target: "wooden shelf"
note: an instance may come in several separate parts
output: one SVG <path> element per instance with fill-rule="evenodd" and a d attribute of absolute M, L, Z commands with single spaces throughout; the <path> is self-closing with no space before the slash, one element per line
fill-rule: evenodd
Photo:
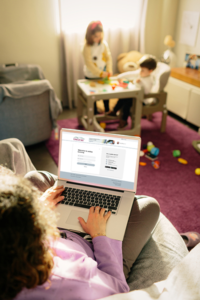
<path fill-rule="evenodd" d="M 188 68 L 173 68 L 172 67 L 170 76 L 195 86 L 200 87 L 200 71 Z"/>

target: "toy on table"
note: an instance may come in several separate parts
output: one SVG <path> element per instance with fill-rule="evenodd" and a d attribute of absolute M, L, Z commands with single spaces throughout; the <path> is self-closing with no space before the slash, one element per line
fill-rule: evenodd
<path fill-rule="evenodd" d="M 179 157 L 181 155 L 181 151 L 179 150 L 173 150 L 172 155 L 173 153 L 173 157 Z"/>
<path fill-rule="evenodd" d="M 91 87 L 96 87 L 96 86 L 95 82 L 91 81 L 90 84 Z"/>
<path fill-rule="evenodd" d="M 116 85 L 111 85 L 113 91 L 114 89 L 115 91 Z"/>
<path fill-rule="evenodd" d="M 196 168 L 195 170 L 195 174 L 198 175 L 200 175 L 200 168 Z"/>
<path fill-rule="evenodd" d="M 178 162 L 182 164 L 188 164 L 188 162 L 184 159 L 182 158 L 178 158 Z"/>

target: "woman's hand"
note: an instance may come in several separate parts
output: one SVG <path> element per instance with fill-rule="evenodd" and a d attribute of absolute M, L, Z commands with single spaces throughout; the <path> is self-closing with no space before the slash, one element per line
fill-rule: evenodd
<path fill-rule="evenodd" d="M 82 217 L 79 217 L 78 219 L 84 231 L 89 234 L 93 238 L 97 236 L 105 236 L 106 234 L 106 225 L 107 221 L 111 215 L 111 214 L 110 210 L 109 212 L 105 214 L 105 208 L 100 208 L 99 206 L 97 207 L 92 207 L 89 209 L 89 213 L 87 222 L 86 223 Z"/>
<path fill-rule="evenodd" d="M 61 194 L 64 190 L 65 188 L 62 186 L 53 187 L 55 186 L 52 187 L 46 190 L 40 198 L 41 201 L 46 201 L 46 203 L 47 203 L 52 207 L 53 207 L 58 203 L 64 199 L 64 196 L 61 196 Z"/>

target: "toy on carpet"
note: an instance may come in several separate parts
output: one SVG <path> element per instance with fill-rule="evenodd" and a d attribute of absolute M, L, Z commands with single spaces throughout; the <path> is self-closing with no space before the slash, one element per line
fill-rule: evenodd
<path fill-rule="evenodd" d="M 154 169 L 159 169 L 160 165 L 160 161 L 157 160 L 157 156 L 159 153 L 159 148 L 155 147 L 155 146 L 150 140 L 146 145 L 142 145 L 142 150 L 140 152 L 140 156 L 146 155 L 145 156 L 145 157 L 152 161 L 152 165 Z M 140 164 L 142 166 L 144 165 L 142 161 Z M 146 163 L 145 164 L 146 166 Z"/>
<path fill-rule="evenodd" d="M 104 122 L 100 122 L 100 124 L 99 124 L 101 128 L 105 129 L 106 127 L 106 123 Z"/>
<path fill-rule="evenodd" d="M 157 161 L 152 161 L 152 165 L 154 168 L 155 169 L 159 169 L 160 167 L 160 161 L 156 160 Z"/>
<path fill-rule="evenodd" d="M 178 162 L 182 164 L 186 164 L 185 165 L 189 163 L 184 159 L 182 158 L 178 158 Z"/>
<path fill-rule="evenodd" d="M 181 151 L 179 150 L 173 150 L 172 155 L 173 153 L 173 157 L 179 157 L 181 155 Z"/>
<path fill-rule="evenodd" d="M 196 168 L 195 170 L 195 174 L 198 175 L 200 175 L 200 168 Z"/>
<path fill-rule="evenodd" d="M 144 166 L 146 166 L 147 163 L 145 162 L 139 162 L 139 165 Z"/>

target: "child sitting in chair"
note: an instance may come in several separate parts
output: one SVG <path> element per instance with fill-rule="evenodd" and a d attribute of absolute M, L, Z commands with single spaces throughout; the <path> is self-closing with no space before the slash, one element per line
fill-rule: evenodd
<path fill-rule="evenodd" d="M 140 86 L 144 88 L 144 93 L 147 94 L 151 92 L 153 87 L 155 83 L 155 79 L 152 73 L 156 68 L 157 64 L 156 60 L 153 56 L 149 55 L 144 55 L 139 61 L 140 69 L 135 71 L 126 72 L 119 75 L 117 77 L 118 80 L 121 80 L 125 78 L 129 80 L 132 80 L 135 84 Z M 109 116 L 116 116 L 118 111 L 123 107 L 122 119 L 120 121 L 118 129 L 122 129 L 126 127 L 128 125 L 127 120 L 130 113 L 130 109 L 132 105 L 132 98 L 128 98 L 124 99 L 119 99 L 113 110 L 108 112 L 106 115 Z M 151 99 L 144 99 L 143 101 L 143 105 L 150 105 L 153 103 L 154 99 L 150 98 Z"/>

